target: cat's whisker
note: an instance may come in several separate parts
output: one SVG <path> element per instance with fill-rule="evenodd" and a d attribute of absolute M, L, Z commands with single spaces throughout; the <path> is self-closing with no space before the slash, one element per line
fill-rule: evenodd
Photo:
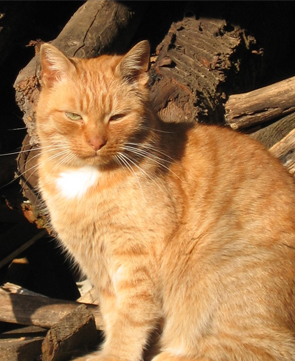
<path fill-rule="evenodd" d="M 166 160 L 155 155 L 151 152 L 141 149 L 129 146 L 125 146 L 125 148 L 126 150 L 138 155 L 144 156 L 146 158 L 154 162 L 168 170 L 170 169 L 165 165 L 162 162 L 171 163 L 170 161 L 166 161 Z"/>
<path fill-rule="evenodd" d="M 59 153 L 54 156 L 48 158 L 47 161 L 50 161 L 56 158 L 60 157 L 62 159 L 59 159 L 59 162 L 58 162 L 51 168 L 50 173 L 47 174 L 50 175 L 60 167 L 68 162 L 74 158 L 74 155 L 69 152 L 69 150 L 65 149 L 64 151 Z M 49 183 L 49 179 L 46 183 L 47 184 Z M 64 157 L 62 157 L 60 156 L 64 155 Z"/>
<path fill-rule="evenodd" d="M 159 148 L 153 146 L 149 143 L 150 144 L 140 144 L 129 142 L 125 144 L 127 145 L 134 146 L 138 149 L 140 147 L 147 149 L 164 156 L 166 158 L 171 160 L 172 163 L 174 160 L 174 159 L 162 151 L 158 149 Z M 162 158 L 166 163 L 171 162 L 167 160 Z"/>
<path fill-rule="evenodd" d="M 123 153 L 120 153 L 114 157 L 117 159 L 118 159 L 119 163 L 127 168 L 135 177 L 141 191 L 143 197 L 145 200 L 144 192 L 141 185 L 137 175 L 133 168 L 132 167 L 129 163 L 129 159 L 125 157 Z"/>
<path fill-rule="evenodd" d="M 149 179 L 153 182 L 161 189 L 161 187 L 157 181 L 141 167 L 131 158 L 126 154 L 125 153 L 121 153 L 121 154 L 127 161 L 133 165 Z M 158 178 L 158 182 L 160 179 L 161 178 Z M 162 181 L 161 182 L 162 184 Z M 162 185 L 163 187 L 163 184 Z"/>
<path fill-rule="evenodd" d="M 127 146 L 125 146 L 125 149 L 133 154 L 142 156 L 147 159 L 148 159 L 157 164 L 161 167 L 165 169 L 169 172 L 174 175 L 179 179 L 179 176 L 170 169 L 171 168 L 162 163 L 165 162 L 170 164 L 173 162 L 167 161 L 164 159 L 154 155 L 150 152 L 138 148 Z"/>
<path fill-rule="evenodd" d="M 6 156 L 17 155 L 28 153 L 35 151 L 39 151 L 43 150 L 50 151 L 55 151 L 56 149 L 60 149 L 57 147 L 58 148 L 53 148 L 53 145 L 48 145 L 50 146 L 43 146 L 20 150 L 21 151 L 15 151 L 7 153 L 4 153 L 0 154 L 0 157 Z M 61 150 L 63 146 L 60 146 L 60 147 Z M 39 153 L 38 154 L 39 156 Z"/>
<path fill-rule="evenodd" d="M 167 134 L 172 134 L 175 132 L 169 131 L 165 131 L 158 129 L 157 129 L 150 127 L 146 126 L 142 126 L 142 129 L 147 130 L 154 132 L 162 133 Z"/>
<path fill-rule="evenodd" d="M 22 177 L 29 172 L 31 172 L 28 178 L 24 179 L 25 184 L 28 184 L 30 179 L 38 170 L 38 164 L 34 164 L 33 166 L 27 169 L 19 174 L 18 175 L 13 181 L 14 181 Z M 67 154 L 67 150 L 66 149 L 62 151 L 64 152 L 59 152 L 55 154 L 54 154 L 46 160 L 50 160 L 49 161 L 61 156 L 61 155 L 66 154 Z M 30 159 L 26 164 L 26 165 L 35 158 L 39 156 L 39 154 Z"/>

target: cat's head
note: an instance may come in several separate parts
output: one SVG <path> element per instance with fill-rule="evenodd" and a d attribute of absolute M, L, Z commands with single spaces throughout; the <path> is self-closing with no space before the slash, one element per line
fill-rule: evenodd
<path fill-rule="evenodd" d="M 43 44 L 40 51 L 41 75 L 41 81 L 42 87 L 36 111 L 37 115 L 37 131 L 43 151 L 48 153 L 51 158 L 72 166 L 94 165 L 101 166 L 107 165 L 114 161 L 117 154 L 124 151 L 125 144 L 140 142 L 147 136 L 148 129 L 153 125 L 148 123 L 148 91 L 147 87 L 150 49 L 148 41 L 141 41 L 130 50 L 125 56 L 112 56 L 104 55 L 97 58 L 88 59 L 68 58 L 55 47 L 49 44 Z"/>

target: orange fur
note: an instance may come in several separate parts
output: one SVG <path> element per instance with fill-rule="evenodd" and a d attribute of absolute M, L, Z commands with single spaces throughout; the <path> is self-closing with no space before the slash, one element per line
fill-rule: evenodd
<path fill-rule="evenodd" d="M 98 291 L 105 327 L 105 340 L 101 351 L 87 356 L 82 360 L 101 361 L 139 361 L 153 331 L 163 321 L 163 331 L 160 337 L 160 352 L 153 361 L 287 361 L 295 360 L 295 316 L 294 305 L 295 283 L 295 190 L 293 180 L 278 161 L 271 156 L 261 145 L 245 136 L 219 127 L 182 124 L 166 124 L 157 118 L 148 100 L 147 77 L 149 53 L 148 43 L 143 40 L 123 56 L 102 56 L 95 59 L 68 59 L 53 46 L 46 44 L 41 47 L 42 89 L 37 109 L 37 129 L 42 149 L 39 165 L 40 189 L 49 211 L 52 225 L 65 248 L 72 254 Z"/>

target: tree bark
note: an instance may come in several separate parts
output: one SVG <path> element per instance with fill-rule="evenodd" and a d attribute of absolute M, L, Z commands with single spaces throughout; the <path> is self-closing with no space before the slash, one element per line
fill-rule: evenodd
<path fill-rule="evenodd" d="M 243 30 L 238 27 L 228 28 L 225 19 L 200 18 L 200 19 L 188 18 L 172 24 L 166 36 L 157 49 L 158 57 L 151 71 L 151 98 L 155 109 L 164 121 L 198 121 L 217 124 L 223 123 L 223 107 L 228 93 L 233 91 L 238 85 L 240 89 L 246 86 L 245 81 L 247 68 L 244 64 L 245 58 L 251 64 L 258 68 L 260 54 L 252 50 L 256 48 L 255 38 L 248 38 Z M 248 39 L 246 47 L 244 39 Z"/>

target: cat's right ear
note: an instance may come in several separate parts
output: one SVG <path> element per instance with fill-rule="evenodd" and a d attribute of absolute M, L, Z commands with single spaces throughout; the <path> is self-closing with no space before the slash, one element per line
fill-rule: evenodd
<path fill-rule="evenodd" d="M 52 45 L 47 43 L 41 44 L 40 53 L 40 61 L 42 70 L 41 71 L 41 77 L 42 85 L 47 87 L 51 87 L 57 82 L 63 79 L 74 66 L 72 62 L 60 51 Z"/>
<path fill-rule="evenodd" d="M 134 46 L 122 59 L 118 65 L 116 69 L 116 73 L 122 78 L 132 84 L 135 81 L 140 84 L 145 85 L 148 81 L 149 76 L 148 75 L 149 64 L 150 54 L 150 46 L 148 40 L 143 40 Z"/>

